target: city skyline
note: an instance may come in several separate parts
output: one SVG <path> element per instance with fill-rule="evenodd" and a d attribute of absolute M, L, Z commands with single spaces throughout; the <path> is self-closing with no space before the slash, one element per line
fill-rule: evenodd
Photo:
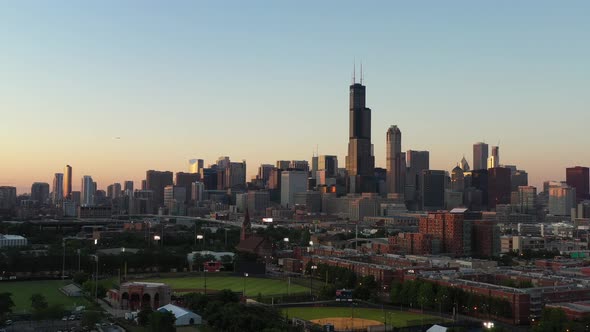
<path fill-rule="evenodd" d="M 16 4 L 0 14 L 2 30 L 11 32 L 8 51 L 0 55 L 0 67 L 5 78 L 0 85 L 5 94 L 0 105 L 4 116 L 1 134 L 3 161 L 0 165 L 0 185 L 16 186 L 19 193 L 29 192 L 32 182 L 52 183 L 55 173 L 61 173 L 67 163 L 73 167 L 72 190 L 78 190 L 81 177 L 90 174 L 102 190 L 112 183 L 134 180 L 137 187 L 148 169 L 186 172 L 188 159 L 197 158 L 211 164 L 221 155 L 248 162 L 247 180 L 257 173 L 258 165 L 283 160 L 310 160 L 317 144 L 321 154 L 337 155 L 342 167 L 347 153 L 347 94 L 353 63 L 363 61 L 368 100 L 372 110 L 372 138 L 376 166 L 385 168 L 385 134 L 390 125 L 398 125 L 405 135 L 402 150 L 430 150 L 430 169 L 450 171 L 464 155 L 471 163 L 473 143 L 484 140 L 491 146 L 501 141 L 501 163 L 515 165 L 531 174 L 529 183 L 539 188 L 543 180 L 565 180 L 565 167 L 590 165 L 584 135 L 590 116 L 585 109 L 589 101 L 585 91 L 590 75 L 587 60 L 590 51 L 583 41 L 590 25 L 585 18 L 590 5 L 574 1 L 567 7 L 541 2 L 494 6 L 461 2 L 451 6 L 433 3 L 429 12 L 411 4 L 366 4 L 361 24 L 355 32 L 345 28 L 359 7 L 320 3 L 306 25 L 300 25 L 303 9 L 282 5 L 262 6 L 254 4 L 248 13 L 254 15 L 245 20 L 240 4 L 231 9 L 183 4 L 173 8 L 148 2 L 143 8 L 113 3 L 114 15 L 104 7 Z M 260 55 L 255 45 L 274 45 Z M 351 40 L 360 43 L 357 49 L 346 49 Z M 251 18 L 260 18 L 266 24 L 249 24 Z M 138 29 L 119 30 L 123 22 Z M 226 24 L 214 22 L 222 15 Z M 179 18 L 173 22 L 166 19 L 167 15 Z M 242 41 L 252 39 L 254 47 Z"/>

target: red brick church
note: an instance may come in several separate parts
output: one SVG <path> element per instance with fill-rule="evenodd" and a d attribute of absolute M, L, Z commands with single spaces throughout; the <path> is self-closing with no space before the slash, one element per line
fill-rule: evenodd
<path fill-rule="evenodd" d="M 263 237 L 256 235 L 252 234 L 252 227 L 248 210 L 246 210 L 243 223 L 242 224 L 240 241 L 236 248 L 240 252 L 248 253 L 257 255 L 261 259 L 267 262 L 272 261 L 273 257 L 273 246 L 271 242 L 267 239 Z"/>

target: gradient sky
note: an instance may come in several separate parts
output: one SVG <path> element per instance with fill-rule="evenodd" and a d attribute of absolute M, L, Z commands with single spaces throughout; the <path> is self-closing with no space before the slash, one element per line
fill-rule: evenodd
<path fill-rule="evenodd" d="M 261 163 L 273 163 L 278 159 L 310 159 L 317 143 L 321 154 L 337 154 L 343 167 L 348 141 L 348 90 L 354 60 L 363 62 L 368 105 L 373 111 L 373 142 L 378 166 L 385 166 L 385 131 L 390 125 L 397 124 L 403 132 L 402 149 L 430 149 L 432 169 L 451 170 L 464 154 L 472 164 L 472 143 L 482 140 L 494 145 L 500 141 L 501 163 L 514 164 L 529 172 L 531 183 L 538 186 L 544 179 L 565 179 L 565 166 L 590 165 L 589 139 L 590 109 L 590 2 L 586 1 L 242 1 L 40 1 L 2 1 L 0 12 L 0 185 L 16 185 L 19 193 L 29 192 L 32 181 L 51 182 L 54 172 L 62 172 L 65 163 L 74 167 L 74 190 L 79 188 L 82 175 L 92 175 L 101 189 L 111 183 L 144 178 L 146 169 L 185 171 L 189 158 L 203 158 L 209 164 L 222 155 L 248 162 L 249 178 Z"/>

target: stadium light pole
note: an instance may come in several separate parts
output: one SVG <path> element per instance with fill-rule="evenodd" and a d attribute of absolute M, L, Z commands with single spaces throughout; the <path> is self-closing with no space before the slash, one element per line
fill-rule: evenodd
<path fill-rule="evenodd" d="M 310 275 L 310 294 L 313 301 L 313 275 L 315 270 L 317 270 L 317 265 L 313 265 L 311 266 Z"/>
<path fill-rule="evenodd" d="M 246 280 L 249 275 L 248 273 L 244 273 L 244 277 L 243 292 L 243 297 L 246 298 Z"/>

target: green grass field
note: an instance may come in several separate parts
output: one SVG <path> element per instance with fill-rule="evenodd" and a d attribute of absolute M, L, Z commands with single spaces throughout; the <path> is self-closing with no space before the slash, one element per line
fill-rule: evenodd
<path fill-rule="evenodd" d="M 350 307 L 294 307 L 293 308 L 283 309 L 283 313 L 291 317 L 295 317 L 307 320 L 312 320 L 333 317 L 351 317 L 352 312 Z M 408 325 L 407 321 L 420 321 L 421 319 L 428 320 L 435 320 L 437 317 L 406 312 L 394 311 L 389 311 L 385 310 L 385 315 L 387 318 L 387 324 L 399 327 L 403 327 Z M 358 308 L 354 307 L 354 317 L 384 322 L 384 312 L 380 309 Z"/>
<path fill-rule="evenodd" d="M 10 292 L 15 305 L 12 309 L 14 313 L 30 312 L 31 308 L 31 304 L 30 299 L 31 295 L 37 293 L 42 294 L 46 298 L 49 305 L 59 304 L 63 304 L 65 309 L 72 309 L 74 305 L 81 305 L 88 306 L 88 302 L 82 297 L 69 297 L 60 292 L 59 288 L 64 285 L 64 282 L 57 280 L 53 280 L 51 281 L 34 281 L 6 282 L 0 283 L 0 292 Z"/>
<path fill-rule="evenodd" d="M 287 293 L 288 285 L 286 281 L 281 280 L 247 277 L 249 278 L 228 276 L 230 277 L 207 277 L 207 289 L 216 290 L 229 289 L 238 292 L 243 292 L 245 282 L 246 295 L 253 297 L 259 294 L 266 295 L 283 294 Z M 171 286 L 173 290 L 178 289 L 204 289 L 204 278 L 200 277 L 183 277 L 181 278 L 164 278 L 143 280 L 145 281 L 165 283 Z M 291 283 L 289 290 L 289 294 L 299 294 L 309 292 L 309 288 Z"/>

